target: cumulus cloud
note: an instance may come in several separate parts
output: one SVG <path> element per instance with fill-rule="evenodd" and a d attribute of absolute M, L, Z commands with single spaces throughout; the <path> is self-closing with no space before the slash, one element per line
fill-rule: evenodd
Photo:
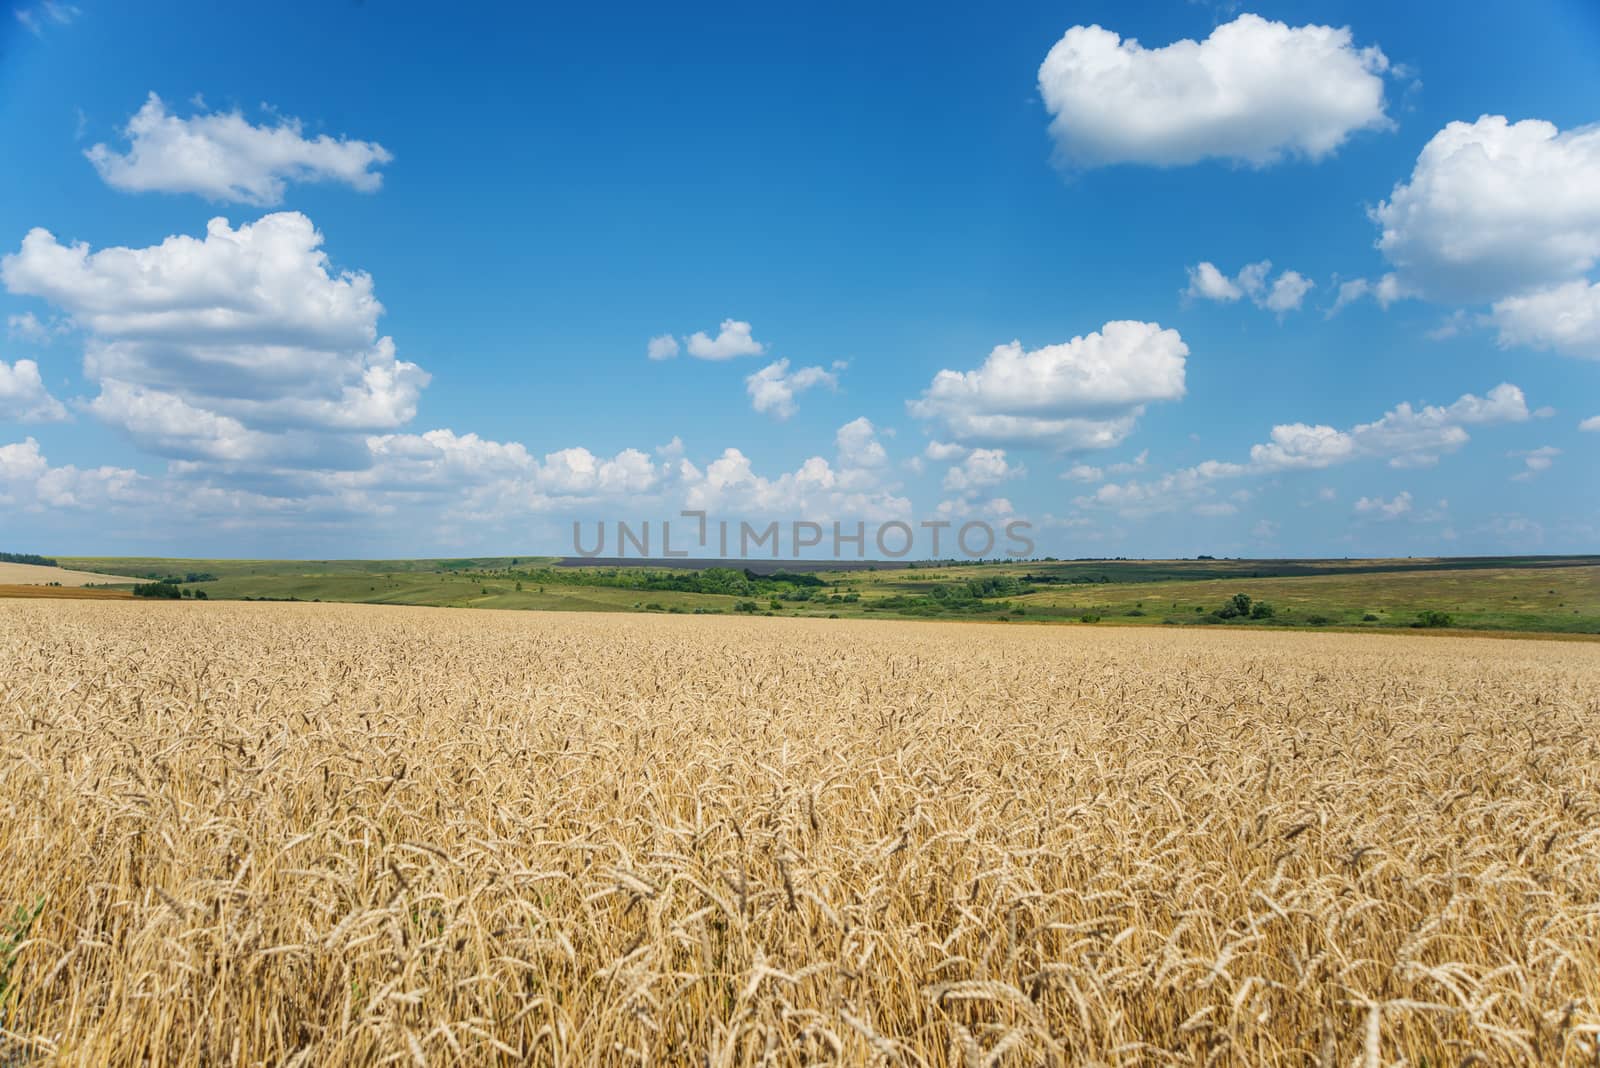
<path fill-rule="evenodd" d="M 1419 409 L 1404 401 L 1375 421 L 1356 425 L 1348 431 L 1299 423 L 1274 426 L 1268 442 L 1251 447 L 1251 464 L 1263 470 L 1322 468 L 1359 457 L 1388 459 L 1390 466 L 1402 468 L 1432 466 L 1442 454 L 1456 450 L 1469 440 L 1466 426 L 1527 421 L 1531 417 L 1522 390 L 1504 382 L 1482 397 L 1467 393 L 1449 406 L 1424 405 Z"/>
<path fill-rule="evenodd" d="M 51 466 L 34 438 L 29 437 L 20 442 L 0 446 L 0 503 L 22 511 L 38 511 L 46 509 L 76 509 L 95 510 L 144 502 L 146 498 L 146 479 L 133 470 L 106 466 L 83 470 L 73 465 Z"/>
<path fill-rule="evenodd" d="M 1191 299 L 1204 299 L 1221 302 L 1235 302 L 1243 296 L 1244 292 L 1240 285 L 1231 278 L 1223 273 L 1210 261 L 1203 261 L 1196 266 L 1187 268 L 1189 279 L 1189 285 L 1184 295 Z"/>
<path fill-rule="evenodd" d="M 856 519 L 871 521 L 907 517 L 911 512 L 910 501 L 896 493 L 894 486 L 879 483 L 875 477 L 861 469 L 838 468 L 821 456 L 808 457 L 796 470 L 772 477 L 757 473 L 750 458 L 739 449 L 729 447 L 701 470 L 689 466 L 682 485 L 684 507 L 726 516 L 804 516 L 810 521 L 823 522 L 833 519 Z"/>
<path fill-rule="evenodd" d="M 1181 399 L 1185 391 L 1185 362 L 1189 351 L 1177 331 L 1146 322 L 1116 321 L 1106 323 L 1100 331 L 1027 352 L 1018 341 L 995 347 L 982 365 L 973 371 L 941 370 L 920 398 L 907 403 L 913 417 L 934 423 L 957 442 L 1010 443 L 1045 443 L 1072 449 L 1107 448 L 1123 442 L 1148 403 Z"/>
<path fill-rule="evenodd" d="M 1503 347 L 1519 345 L 1541 350 L 1553 350 L 1564 355 L 1600 360 L 1600 285 L 1579 280 L 1557 286 L 1503 299 L 1492 305 L 1491 318 L 1498 330 L 1498 342 Z M 1596 171 L 1596 180 L 1600 180 L 1600 171 Z"/>
<path fill-rule="evenodd" d="M 1269 282 L 1271 260 L 1264 260 L 1244 266 L 1235 277 L 1230 278 L 1208 260 L 1187 269 L 1189 284 L 1183 295 L 1189 299 L 1199 299 L 1232 303 L 1247 295 L 1256 306 L 1274 312 L 1280 316 L 1300 308 L 1307 293 L 1315 287 L 1315 283 L 1294 270 L 1285 270 Z"/>
<path fill-rule="evenodd" d="M 11 292 L 41 297 L 63 309 L 87 334 L 83 371 L 102 388 L 90 409 L 152 451 L 178 459 L 267 459 L 278 453 L 304 456 L 322 447 L 355 449 L 337 436 L 396 428 L 410 420 L 429 377 L 419 366 L 397 359 L 393 342 L 376 331 L 382 310 L 367 273 L 331 271 L 320 235 L 306 216 L 292 212 L 269 215 L 234 229 L 222 218 L 212 219 L 203 238 L 176 235 L 153 247 L 92 250 L 85 244 L 64 245 L 45 229 L 31 230 L 17 252 L 0 259 L 0 278 Z M 193 432 L 175 433 L 177 423 L 192 424 Z"/>
<path fill-rule="evenodd" d="M 797 393 L 819 386 L 835 389 L 838 383 L 837 374 L 819 366 L 800 368 L 791 372 L 788 359 L 780 359 L 745 378 L 754 411 L 772 415 L 780 420 L 787 420 L 798 410 L 795 400 Z"/>
<path fill-rule="evenodd" d="M 1378 419 L 1343 430 L 1328 425 L 1280 424 L 1271 428 L 1267 441 L 1252 446 L 1247 463 L 1211 460 L 1150 480 L 1103 484 L 1092 494 L 1075 499 L 1080 506 L 1110 508 L 1131 515 L 1162 511 L 1215 497 L 1217 481 L 1299 470 L 1319 470 L 1358 460 L 1385 461 L 1394 468 L 1416 468 L 1436 464 L 1442 455 L 1459 449 L 1471 439 L 1466 427 L 1521 422 L 1531 418 L 1522 389 L 1504 382 L 1482 396 L 1467 393 L 1448 406 L 1399 404 Z"/>
<path fill-rule="evenodd" d="M 1452 122 L 1433 136 L 1421 152 L 1409 180 L 1400 183 L 1371 213 L 1382 231 L 1377 246 L 1399 273 L 1400 281 L 1430 299 L 1482 303 L 1567 282 L 1588 272 L 1600 258 L 1600 126 L 1561 131 L 1550 122 L 1534 119 L 1512 123 L 1504 116 L 1486 115 L 1473 122 Z"/>
<path fill-rule="evenodd" d="M 43 382 L 36 361 L 18 358 L 12 365 L 0 360 L 0 419 L 31 423 L 51 422 L 65 420 L 68 415 L 63 405 L 48 392 Z"/>
<path fill-rule="evenodd" d="M 878 429 L 867 417 L 860 417 L 840 427 L 835 436 L 836 449 L 841 465 L 847 468 L 870 469 L 882 467 L 887 461 L 887 451 L 878 438 Z"/>
<path fill-rule="evenodd" d="M 1600 415 L 1596 415 L 1582 420 L 1579 425 L 1579 430 L 1585 432 L 1600 432 Z"/>
<path fill-rule="evenodd" d="M 1186 39 L 1153 50 L 1099 26 L 1073 26 L 1052 48 L 1038 71 L 1039 92 L 1052 118 L 1050 129 L 1062 162 L 1081 167 L 1120 163 L 1183 165 L 1212 157 L 1260 167 L 1291 156 L 1319 160 L 1334 152 L 1356 131 L 1388 129 L 1384 77 L 1390 65 L 1378 46 L 1356 47 L 1350 29 L 1313 25 L 1293 27 L 1248 13 L 1215 29 L 1203 42 Z"/>
<path fill-rule="evenodd" d="M 647 346 L 647 355 L 649 359 L 659 361 L 673 358 L 678 355 L 680 349 L 678 341 L 670 334 L 662 334 L 649 339 Z"/>
<path fill-rule="evenodd" d="M 1528 481 L 1550 468 L 1553 464 L 1557 456 L 1561 455 L 1562 450 L 1552 446 L 1543 446 L 1533 450 L 1512 452 L 1509 456 L 1523 460 L 1523 469 L 1511 477 L 1515 481 Z"/>
<path fill-rule="evenodd" d="M 307 139 L 297 118 L 278 118 L 274 125 L 253 125 L 237 111 L 197 114 L 184 119 L 169 113 L 161 99 L 153 92 L 123 130 L 130 146 L 122 154 L 103 144 L 95 144 L 85 154 L 108 185 L 127 192 L 194 193 L 212 200 L 271 206 L 282 202 L 287 182 L 339 182 L 366 193 L 380 188 L 383 175 L 376 169 L 392 161 L 392 155 L 378 143 L 322 135 Z"/>
<path fill-rule="evenodd" d="M 0 446 L 0 483 L 11 485 L 36 479 L 48 470 L 48 465 L 35 438 L 29 437 L 20 442 Z"/>
<path fill-rule="evenodd" d="M 980 448 L 971 451 L 960 464 L 949 469 L 943 481 L 943 487 L 948 491 L 971 492 L 1024 476 L 1026 468 L 1009 463 L 1005 450 Z"/>
<path fill-rule="evenodd" d="M 1353 510 L 1358 514 L 1369 515 L 1377 519 L 1390 520 L 1399 518 L 1412 511 L 1413 497 L 1408 491 L 1402 491 L 1388 500 L 1378 497 L 1363 497 L 1357 500 Z"/>
<path fill-rule="evenodd" d="M 766 350 L 766 345 L 753 339 L 751 323 L 725 318 L 721 323 L 718 334 L 713 338 L 703 331 L 697 331 L 685 340 L 685 347 L 690 355 L 700 359 L 717 361 L 752 355 L 762 355 Z"/>
<path fill-rule="evenodd" d="M 1316 284 L 1293 270 L 1286 270 L 1277 277 L 1261 302 L 1261 306 L 1280 315 L 1290 311 L 1299 309 L 1306 295 Z"/>

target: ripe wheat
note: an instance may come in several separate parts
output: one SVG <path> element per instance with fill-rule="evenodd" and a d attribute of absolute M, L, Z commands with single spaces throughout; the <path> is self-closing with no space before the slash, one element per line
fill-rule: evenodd
<path fill-rule="evenodd" d="M 1600 1053 L 1600 645 L 1234 632 L 525 614 L 340 606 L 11 601 L 0 611 L 0 1064 L 613 1064 L 1592 1064 Z"/>

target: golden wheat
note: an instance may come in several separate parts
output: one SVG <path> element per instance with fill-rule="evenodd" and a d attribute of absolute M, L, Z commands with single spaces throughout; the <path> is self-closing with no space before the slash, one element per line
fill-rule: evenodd
<path fill-rule="evenodd" d="M 1588 1064 L 1600 1055 L 1600 650 L 1589 644 L 1233 632 L 525 614 L 319 605 L 140 604 L 0 601 L 0 1064 L 900 1064 Z"/>

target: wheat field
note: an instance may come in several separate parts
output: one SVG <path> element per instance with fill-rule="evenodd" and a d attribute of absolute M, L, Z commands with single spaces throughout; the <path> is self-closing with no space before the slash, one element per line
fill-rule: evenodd
<path fill-rule="evenodd" d="M 514 613 L 324 605 L 0 601 L 0 1065 L 536 1064 L 1337 1065 L 1594 1064 L 1600 1053 L 1600 646 L 1588 643 L 1174 630 Z"/>

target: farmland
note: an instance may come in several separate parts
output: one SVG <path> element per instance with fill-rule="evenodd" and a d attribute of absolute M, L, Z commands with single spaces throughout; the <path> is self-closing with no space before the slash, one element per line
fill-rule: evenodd
<path fill-rule="evenodd" d="M 523 613 L 344 605 L 0 600 L 0 1064 L 83 1064 L 863 1064 L 1591 1064 L 1600 1053 L 1600 829 L 1600 645 L 1200 627 L 1036 627 L 858 620 Z"/>
<path fill-rule="evenodd" d="M 123 583 L 173 575 L 213 598 L 328 601 L 505 609 L 687 613 L 754 613 L 817 618 L 946 619 L 1114 625 L 1318 627 L 1380 630 L 1412 627 L 1423 613 L 1435 613 L 1443 627 L 1479 631 L 1600 635 L 1600 556 L 1353 560 L 1126 560 L 880 563 L 833 570 L 803 561 L 730 562 L 697 569 L 636 561 L 622 567 L 549 557 L 502 557 L 447 560 L 226 560 L 86 557 L 62 559 L 70 567 L 122 576 Z M 1240 593 L 1271 608 L 1270 616 L 1219 619 L 1218 611 Z"/>

